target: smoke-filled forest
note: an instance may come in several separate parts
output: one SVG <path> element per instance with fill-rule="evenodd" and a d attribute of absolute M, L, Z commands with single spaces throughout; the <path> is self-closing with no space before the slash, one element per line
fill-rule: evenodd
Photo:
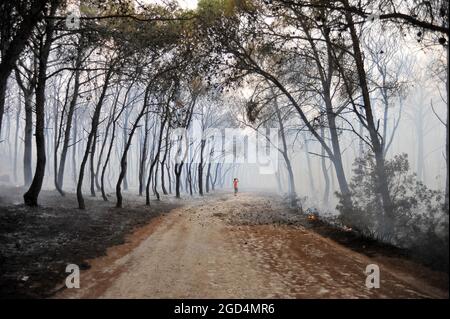
<path fill-rule="evenodd" d="M 20 0 L 0 2 L 0 298 L 444 298 L 448 298 L 449 236 L 449 82 L 448 78 L 449 0 L 184 0 Z"/>

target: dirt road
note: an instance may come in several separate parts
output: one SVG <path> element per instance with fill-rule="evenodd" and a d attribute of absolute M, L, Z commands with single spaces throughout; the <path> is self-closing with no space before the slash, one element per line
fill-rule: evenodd
<path fill-rule="evenodd" d="M 372 260 L 300 226 L 276 223 L 266 223 L 263 219 L 278 212 L 279 208 L 270 197 L 246 193 L 235 196 L 227 194 L 197 200 L 156 219 L 130 236 L 126 244 L 110 248 L 107 256 L 90 261 L 91 269 L 81 272 L 81 289 L 64 289 L 55 298 L 428 298 L 448 297 L 448 291 L 430 285 L 423 277 L 437 275 L 426 269 L 403 262 L 399 265 L 389 260 L 390 267 L 384 265 L 382 259 Z M 367 264 L 378 263 L 381 271 L 381 286 L 378 290 L 365 288 L 365 271 Z M 248 216 L 259 219 L 258 223 L 249 222 Z"/>

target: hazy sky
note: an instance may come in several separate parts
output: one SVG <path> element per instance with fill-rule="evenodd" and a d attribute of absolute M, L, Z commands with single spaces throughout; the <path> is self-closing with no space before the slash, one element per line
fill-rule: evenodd
<path fill-rule="evenodd" d="M 197 4 L 198 0 L 176 0 L 180 5 L 183 8 L 191 9 L 195 9 L 197 6 Z M 149 2 L 153 2 L 155 3 L 162 2 L 165 0 L 139 0 L 137 1 Z"/>
<path fill-rule="evenodd" d="M 196 8 L 198 0 L 177 0 L 183 8 L 187 8 L 192 9 Z"/>

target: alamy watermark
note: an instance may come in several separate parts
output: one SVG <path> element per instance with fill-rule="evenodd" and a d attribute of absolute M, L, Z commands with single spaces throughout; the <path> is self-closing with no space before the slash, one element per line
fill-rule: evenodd
<path fill-rule="evenodd" d="M 202 123 L 195 120 L 189 129 L 179 128 L 173 130 L 170 135 L 170 139 L 175 147 L 174 152 L 174 157 L 175 163 L 189 162 L 197 164 L 201 163 L 248 164 L 253 164 L 257 166 L 260 174 L 273 174 L 277 172 L 278 168 L 278 158 L 279 150 L 278 142 L 279 128 L 261 128 L 257 130 L 246 128 L 210 128 L 202 129 Z"/>
<path fill-rule="evenodd" d="M 366 276 L 366 281 L 365 283 L 367 288 L 371 289 L 374 288 L 380 288 L 380 270 L 378 265 L 374 264 L 368 264 L 365 271 L 367 278 Z"/>
<path fill-rule="evenodd" d="M 79 289 L 80 287 L 80 269 L 78 265 L 74 264 L 67 264 L 65 272 L 70 274 L 66 277 L 65 283 L 67 288 L 71 289 L 75 288 Z"/>
<path fill-rule="evenodd" d="M 65 22 L 67 29 L 72 30 L 78 30 L 80 27 L 80 16 L 81 18 L 80 9 L 80 1 L 78 0 L 69 0 L 67 4 L 67 15 L 65 21 Z"/>

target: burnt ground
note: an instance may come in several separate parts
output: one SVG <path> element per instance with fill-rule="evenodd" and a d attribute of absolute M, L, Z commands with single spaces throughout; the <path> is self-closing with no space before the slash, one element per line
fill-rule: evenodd
<path fill-rule="evenodd" d="M 81 270 L 91 268 L 86 260 L 105 255 L 108 247 L 124 243 L 125 237 L 138 227 L 145 225 L 152 219 L 173 209 L 177 206 L 172 202 L 152 202 L 151 207 L 145 206 L 145 199 L 125 193 L 124 209 L 118 209 L 114 207 L 114 196 L 109 202 L 105 202 L 100 198 L 93 198 L 86 195 L 86 210 L 78 210 L 75 194 L 68 194 L 63 198 L 55 191 L 42 191 L 40 197 L 41 206 L 35 208 L 27 207 L 22 204 L 22 194 L 26 191 L 19 187 L 6 187 L 2 186 L 0 192 L 0 298 L 41 298 L 50 296 L 55 293 L 55 285 L 66 277 L 65 269 L 66 265 L 71 263 L 79 265 Z"/>

